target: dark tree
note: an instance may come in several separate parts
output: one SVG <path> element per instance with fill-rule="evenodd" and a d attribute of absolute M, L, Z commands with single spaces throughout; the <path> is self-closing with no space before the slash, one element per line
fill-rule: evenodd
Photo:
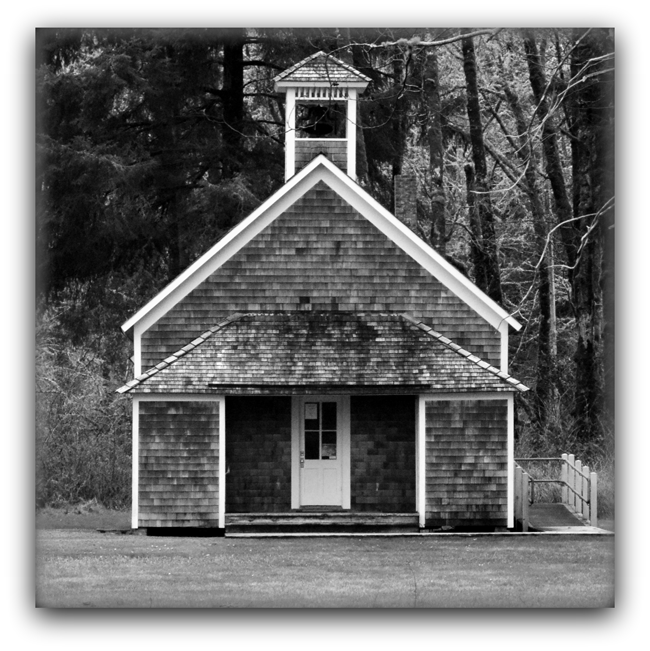
<path fill-rule="evenodd" d="M 478 286 L 491 298 L 499 304 L 503 302 L 493 213 L 491 201 L 483 134 L 474 46 L 471 38 L 462 38 L 463 64 L 466 82 L 467 107 L 472 153 L 473 170 L 469 164 L 465 167 L 467 179 L 468 202 L 473 235 L 472 244 L 475 278 Z"/>

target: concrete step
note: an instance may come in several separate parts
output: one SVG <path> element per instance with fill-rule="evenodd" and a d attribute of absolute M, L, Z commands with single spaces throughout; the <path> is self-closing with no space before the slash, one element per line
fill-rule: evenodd
<path fill-rule="evenodd" d="M 418 515 L 414 513 L 371 513 L 340 511 L 315 511 L 310 509 L 283 513 L 261 513 L 227 514 L 225 519 L 226 533 L 255 532 L 315 533 L 322 532 L 414 532 L 418 532 Z"/>

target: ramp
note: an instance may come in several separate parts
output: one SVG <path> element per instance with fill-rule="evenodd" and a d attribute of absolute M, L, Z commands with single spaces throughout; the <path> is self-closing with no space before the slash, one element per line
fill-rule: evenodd
<path fill-rule="evenodd" d="M 559 503 L 542 503 L 530 505 L 528 514 L 529 518 L 529 530 L 540 532 L 564 532 L 587 533 L 601 530 L 588 524 L 574 512 L 570 511 L 566 505 Z"/>
<path fill-rule="evenodd" d="M 514 514 L 516 524 L 525 532 L 530 529 L 537 532 L 574 532 L 579 533 L 602 532 L 598 527 L 597 506 L 597 475 L 573 455 L 564 454 L 559 457 L 517 458 L 514 464 Z M 544 488 L 554 485 L 556 486 L 555 495 Z M 532 476 L 531 470 L 536 472 L 537 477 Z M 522 467 L 519 463 L 524 463 L 526 468 Z"/>

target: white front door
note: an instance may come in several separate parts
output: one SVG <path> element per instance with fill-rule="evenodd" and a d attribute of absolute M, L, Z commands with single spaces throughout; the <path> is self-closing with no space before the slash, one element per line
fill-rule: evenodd
<path fill-rule="evenodd" d="M 303 397 L 296 398 L 294 426 L 297 430 L 297 450 L 298 454 L 297 491 L 298 504 L 292 506 L 316 506 L 349 508 L 349 399 L 341 396 Z"/>

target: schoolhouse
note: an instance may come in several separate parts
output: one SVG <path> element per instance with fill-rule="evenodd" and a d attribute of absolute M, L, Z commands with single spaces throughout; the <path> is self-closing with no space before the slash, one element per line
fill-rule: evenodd
<path fill-rule="evenodd" d="M 134 379 L 118 390 L 133 397 L 133 489 L 132 528 L 155 532 L 197 529 L 222 533 L 258 523 L 280 527 L 375 527 L 419 531 L 441 529 L 477 530 L 513 527 L 514 394 L 528 389 L 508 374 L 508 329 L 520 329 L 519 323 L 356 183 L 357 101 L 370 80 L 349 65 L 320 51 L 275 77 L 277 92 L 286 93 L 285 184 L 122 326 L 133 340 Z"/>

